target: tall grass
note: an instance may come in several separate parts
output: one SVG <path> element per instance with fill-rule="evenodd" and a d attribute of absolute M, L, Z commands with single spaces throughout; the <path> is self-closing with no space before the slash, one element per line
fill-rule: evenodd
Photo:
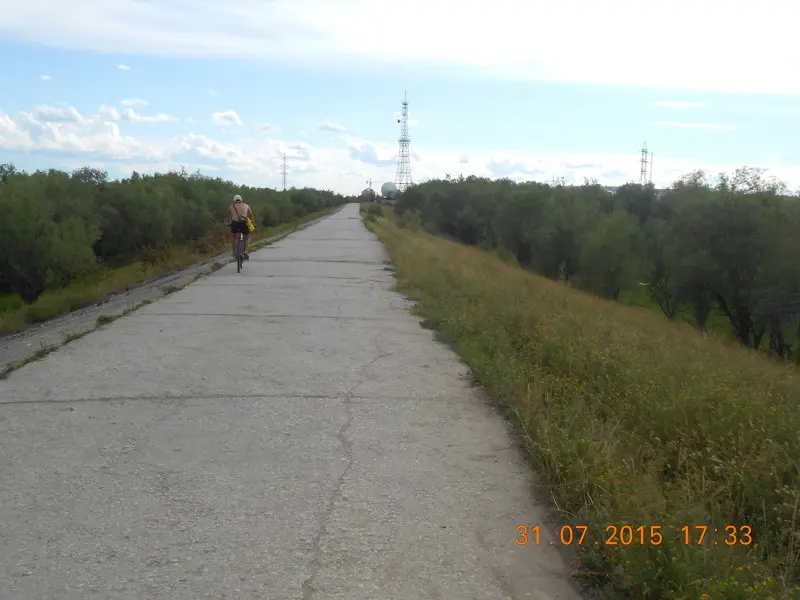
<path fill-rule="evenodd" d="M 729 599 L 799 598 L 800 510 L 800 418 L 797 406 L 800 384 L 796 370 L 680 323 L 671 323 L 651 311 L 605 301 L 522 270 L 496 256 L 375 217 L 366 224 L 383 241 L 398 272 L 398 289 L 418 300 L 417 311 L 448 338 L 482 384 L 516 424 L 523 446 L 549 484 L 548 496 L 568 523 L 590 527 L 581 550 L 582 574 L 608 598 Z M 608 526 L 644 526 L 645 541 L 638 536 L 632 544 L 607 545 Z M 728 525 L 736 526 L 739 541 L 747 541 L 743 525 L 752 528 L 752 545 L 726 545 Z M 651 544 L 652 526 L 661 526 L 662 543 Z M 697 544 L 698 525 L 710 528 L 702 544 Z M 688 525 L 693 539 L 687 544 L 681 528 Z"/>
<path fill-rule="evenodd" d="M 18 296 L 6 295 L 0 298 L 0 335 L 15 333 L 23 330 L 32 324 L 49 320 L 78 309 L 105 300 L 112 294 L 124 291 L 153 279 L 207 260 L 230 248 L 230 233 L 228 228 L 220 225 L 202 239 L 187 245 L 179 245 L 156 249 L 145 249 L 142 253 L 142 259 L 131 264 L 115 268 L 108 268 L 100 265 L 88 276 L 72 282 L 66 287 L 46 290 L 33 304 L 25 305 Z M 251 236 L 251 248 L 256 249 L 268 238 L 290 231 L 304 223 L 330 213 L 333 209 L 327 209 L 272 228 L 258 228 Z"/>

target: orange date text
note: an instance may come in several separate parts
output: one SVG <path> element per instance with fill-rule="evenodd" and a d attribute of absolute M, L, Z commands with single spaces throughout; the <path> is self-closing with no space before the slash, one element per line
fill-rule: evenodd
<path fill-rule="evenodd" d="M 564 525 L 554 534 L 550 536 L 543 533 L 541 525 L 530 526 L 520 525 L 516 526 L 517 537 L 514 542 L 519 546 L 536 545 L 596 545 L 613 546 L 650 545 L 654 546 L 662 545 L 664 537 L 662 525 L 608 525 L 602 534 L 589 536 L 589 527 L 585 525 Z M 753 544 L 752 529 L 749 525 L 729 525 L 718 527 L 703 525 L 685 525 L 679 528 L 675 527 L 669 528 L 673 535 L 678 531 L 677 541 L 681 541 L 686 545 L 702 545 L 750 546 Z"/>
<path fill-rule="evenodd" d="M 605 533 L 598 539 L 587 539 L 588 525 L 563 525 L 552 539 L 544 539 L 540 525 L 530 527 L 520 524 L 516 529 L 518 536 L 515 541 L 516 545 L 525 546 L 530 544 L 537 545 L 543 544 L 550 545 L 604 545 L 608 546 L 625 545 L 660 545 L 663 541 L 662 527 L 658 525 L 647 526 L 643 525 L 610 525 L 605 528 Z"/>

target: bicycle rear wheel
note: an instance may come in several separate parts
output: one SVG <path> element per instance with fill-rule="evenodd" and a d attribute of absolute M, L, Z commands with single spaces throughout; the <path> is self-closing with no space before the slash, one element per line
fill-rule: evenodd
<path fill-rule="evenodd" d="M 243 236 L 240 232 L 237 242 L 237 273 L 240 273 L 242 268 L 244 257 L 244 241 Z"/>

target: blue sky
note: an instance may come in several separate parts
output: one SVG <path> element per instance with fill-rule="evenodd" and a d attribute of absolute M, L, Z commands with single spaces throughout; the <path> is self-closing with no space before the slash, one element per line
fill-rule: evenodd
<path fill-rule="evenodd" d="M 279 186 L 282 153 L 289 157 L 289 185 L 308 185 L 356 194 L 370 178 L 375 184 L 394 179 L 400 103 L 407 89 L 410 107 L 414 181 L 451 173 L 538 180 L 595 178 L 610 186 L 638 179 L 640 147 L 645 139 L 654 155 L 653 180 L 661 186 L 698 167 L 716 173 L 746 165 L 763 167 L 795 188 L 800 187 L 800 159 L 795 141 L 800 133 L 800 82 L 790 80 L 800 64 L 790 27 L 799 10 L 787 1 L 769 0 L 758 8 L 733 0 L 723 14 L 714 0 L 682 0 L 647 10 L 628 0 L 547 2 L 498 0 L 464 3 L 409 0 L 403 5 L 383 0 L 277 0 L 273 2 L 189 0 L 83 0 L 79 7 L 52 0 L 32 0 L 5 8 L 0 28 L 0 58 L 4 67 L 0 100 L 0 162 L 12 162 L 23 169 L 101 167 L 113 177 L 184 167 L 254 185 Z M 407 32 L 402 44 L 397 31 Z"/>

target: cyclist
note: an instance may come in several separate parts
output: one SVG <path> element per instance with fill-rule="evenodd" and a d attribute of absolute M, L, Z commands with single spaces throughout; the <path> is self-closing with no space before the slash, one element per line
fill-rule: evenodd
<path fill-rule="evenodd" d="M 245 260 L 249 260 L 249 255 L 247 251 L 249 247 L 249 231 L 246 219 L 249 218 L 255 223 L 255 218 L 250 206 L 245 203 L 240 195 L 235 194 L 231 206 L 229 207 L 230 227 L 232 234 L 232 250 L 235 259 L 236 257 L 236 249 L 237 237 L 240 232 L 244 234 L 244 239 L 245 251 L 244 256 Z"/>

